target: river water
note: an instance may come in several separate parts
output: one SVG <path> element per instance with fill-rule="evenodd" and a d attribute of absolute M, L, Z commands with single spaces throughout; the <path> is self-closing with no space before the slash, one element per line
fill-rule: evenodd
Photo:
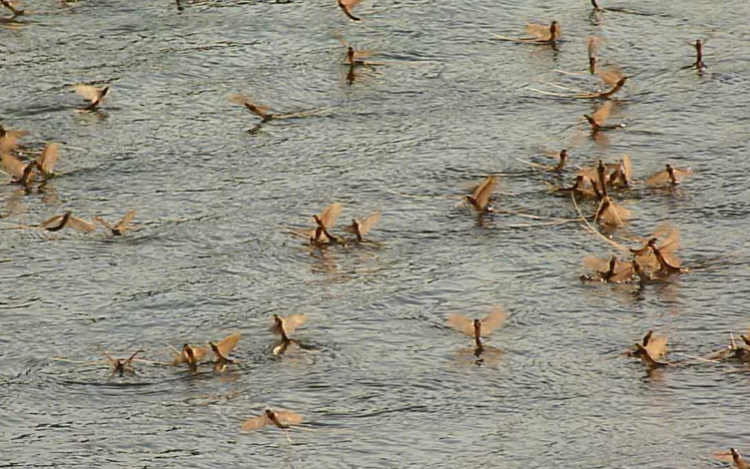
<path fill-rule="evenodd" d="M 750 4 L 745 0 L 626 3 L 636 14 L 609 12 L 594 15 L 585 0 L 506 2 L 365 1 L 354 10 L 365 22 L 353 24 L 332 1 L 61 2 L 28 0 L 28 15 L 0 28 L 0 116 L 5 127 L 30 131 L 24 141 L 34 151 L 47 141 L 61 142 L 60 176 L 29 195 L 12 185 L 0 186 L 0 277 L 6 289 L 0 300 L 0 467 L 504 467 L 666 468 L 728 467 L 710 456 L 734 446 L 750 454 L 747 408 L 750 371 L 743 365 L 689 360 L 722 347 L 750 326 L 748 249 L 750 106 Z M 622 244 L 633 234 L 645 236 L 666 219 L 684 231 L 679 255 L 692 272 L 644 287 L 582 284 L 582 257 L 616 253 L 577 222 L 552 225 L 549 218 L 576 219 L 571 200 L 548 194 L 549 184 L 572 183 L 573 169 L 560 180 L 524 162 L 546 162 L 542 150 L 571 146 L 571 164 L 583 166 L 629 154 L 641 181 L 668 162 L 696 173 L 676 190 L 651 190 L 640 184 L 616 198 L 634 212 L 632 221 L 613 235 Z M 586 35 L 605 37 L 600 56 L 632 77 L 613 121 L 628 124 L 598 143 L 580 132 L 583 113 L 591 113 L 595 103 L 540 95 L 528 87 L 557 91 L 547 83 L 592 91 L 601 86 L 595 77 L 563 75 L 555 71 L 584 72 Z M 242 363 L 223 374 L 136 362 L 137 375 L 111 378 L 97 347 L 123 357 L 142 347 L 149 361 L 170 361 L 170 345 L 206 343 L 236 331 L 243 335 L 233 356 Z M 383 215 L 368 244 L 312 250 L 286 230 L 310 226 L 310 216 L 336 200 L 345 205 L 339 225 L 379 209 Z M 18 228 L 64 212 L 115 219 L 135 208 L 137 229 L 122 238 Z M 453 311 L 480 317 L 501 304 L 510 317 L 486 342 L 504 352 L 478 364 L 467 351 L 473 341 L 444 326 Z M 621 354 L 650 328 L 669 337 L 670 360 L 684 363 L 653 374 Z M 507 211 L 478 220 L 457 205 L 468 187 L 490 173 L 501 173 L 495 207 Z M 305 417 L 305 428 L 289 432 L 293 444 L 276 428 L 241 434 L 240 424 L 266 407 L 292 409 Z M 293 336 L 309 347 L 275 358 L 268 317 L 297 312 L 310 318 Z M 493 41 L 493 33 L 517 37 L 526 23 L 555 20 L 561 23 L 565 40 L 558 48 Z M 315 111 L 311 117 L 264 123 L 226 98 L 242 92 L 280 112 Z M 363 69 L 350 85 L 336 31 L 358 48 L 375 50 L 375 71 Z M 100 114 L 75 113 L 82 102 L 71 87 L 83 81 L 112 87 Z M 707 37 L 705 73 L 680 69 L 695 60 L 689 41 Z"/>

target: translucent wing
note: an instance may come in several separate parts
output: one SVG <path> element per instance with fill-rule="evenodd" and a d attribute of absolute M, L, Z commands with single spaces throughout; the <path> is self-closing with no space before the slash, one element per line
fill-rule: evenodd
<path fill-rule="evenodd" d="M 606 225 L 617 226 L 621 226 L 625 220 L 629 219 L 631 214 L 629 210 L 621 206 L 610 199 L 609 198 L 607 203 L 600 212 L 598 217 L 601 222 Z"/>
<path fill-rule="evenodd" d="M 196 361 L 200 361 L 202 359 L 207 355 L 209 351 L 209 347 L 192 347 L 194 357 Z"/>
<path fill-rule="evenodd" d="M 305 324 L 308 318 L 307 315 L 295 313 L 296 314 L 291 314 L 282 319 L 283 321 L 283 326 L 286 333 L 291 333 L 297 328 Z"/>
<path fill-rule="evenodd" d="M 447 325 L 455 330 L 463 333 L 470 336 L 474 336 L 474 329 L 473 322 L 466 316 L 462 314 L 455 313 L 448 316 Z"/>
<path fill-rule="evenodd" d="M 100 90 L 93 86 L 89 85 L 82 84 L 74 85 L 74 90 L 80 95 L 93 103 L 99 99 Z"/>
<path fill-rule="evenodd" d="M 375 53 L 375 51 L 369 50 L 355 50 L 354 53 L 354 59 L 364 59 L 373 56 Z"/>
<path fill-rule="evenodd" d="M 594 113 L 592 117 L 595 122 L 600 125 L 603 125 L 612 113 L 614 106 L 614 102 L 610 101 L 607 101 Z"/>
<path fill-rule="evenodd" d="M 671 183 L 671 179 L 667 170 L 663 170 L 651 176 L 645 181 L 646 185 L 655 186 Z"/>
<path fill-rule="evenodd" d="M 492 176 L 488 176 L 477 188 L 474 192 L 472 197 L 474 198 L 476 202 L 478 207 L 483 210 L 488 204 L 493 192 L 496 185 L 496 177 Z"/>
<path fill-rule="evenodd" d="M 68 220 L 66 226 L 77 231 L 89 233 L 95 231 L 96 227 L 93 223 L 71 215 Z"/>
<path fill-rule="evenodd" d="M 486 335 L 503 324 L 507 318 L 507 314 L 503 311 L 502 307 L 496 306 L 481 322 L 481 329 L 482 335 Z"/>
<path fill-rule="evenodd" d="M 625 76 L 620 69 L 616 66 L 608 66 L 603 68 L 598 68 L 596 72 L 600 79 L 606 84 L 613 87 Z"/>
<path fill-rule="evenodd" d="M 681 233 L 679 228 L 669 223 L 665 223 L 660 225 L 654 233 L 654 237 L 661 238 L 663 237 L 663 241 L 659 244 L 659 248 L 662 254 L 670 254 L 676 251 L 680 247 Z"/>
<path fill-rule="evenodd" d="M 237 333 L 233 333 L 220 341 L 216 346 L 224 357 L 228 357 L 228 356 L 236 346 L 242 334 Z"/>
<path fill-rule="evenodd" d="M 717 453 L 712 453 L 712 457 L 717 460 L 720 461 L 730 464 L 734 462 L 731 452 L 715 452 Z"/>
<path fill-rule="evenodd" d="M 645 347 L 649 354 L 654 360 L 658 360 L 666 355 L 667 349 L 667 336 L 656 336 L 652 335 L 648 343 Z"/>
<path fill-rule="evenodd" d="M 132 221 L 136 215 L 136 211 L 132 210 L 125 215 L 121 221 L 117 223 L 116 227 L 121 231 L 125 229 Z"/>
<path fill-rule="evenodd" d="M 18 146 L 18 140 L 29 133 L 25 131 L 19 131 L 5 130 L 3 135 L 0 139 L 0 153 L 10 151 L 14 149 Z"/>
<path fill-rule="evenodd" d="M 583 168 L 579 170 L 576 174 L 578 176 L 582 176 L 587 179 L 592 180 L 596 180 L 598 179 L 598 175 L 597 168 L 595 167 L 586 167 L 588 168 Z"/>
<path fill-rule="evenodd" d="M 15 178 L 19 179 L 23 177 L 24 172 L 26 168 L 26 165 L 22 163 L 19 159 L 7 153 L 3 153 L 0 157 L 1 160 L 6 172 Z"/>
<path fill-rule="evenodd" d="M 341 33 L 337 31 L 331 34 L 331 36 L 339 41 L 343 46 L 348 48 L 350 45 L 345 39 Z"/>
<path fill-rule="evenodd" d="M 614 273 L 609 279 L 610 282 L 618 283 L 625 282 L 632 278 L 634 274 L 634 269 L 631 263 L 617 261 L 615 267 Z"/>
<path fill-rule="evenodd" d="M 260 415 L 262 416 L 253 417 L 247 420 L 242 424 L 241 429 L 243 431 L 251 431 L 260 429 L 271 423 L 266 415 Z"/>
<path fill-rule="evenodd" d="M 365 235 L 380 221 L 381 217 L 381 212 L 377 211 L 359 222 L 359 230 L 361 235 Z"/>
<path fill-rule="evenodd" d="M 52 174 L 59 155 L 59 144 L 52 142 L 47 144 L 38 158 L 37 162 L 41 168 L 42 172 L 47 175 Z"/>
<path fill-rule="evenodd" d="M 673 168 L 673 172 L 678 182 L 683 179 L 689 177 L 693 175 L 693 171 L 689 168 L 683 169 L 679 169 Z"/>
<path fill-rule="evenodd" d="M 277 420 L 283 424 L 301 424 L 303 421 L 303 417 L 296 413 L 291 411 L 285 410 L 280 411 L 274 411 L 274 414 Z"/>
<path fill-rule="evenodd" d="M 93 216 L 93 221 L 99 223 L 106 228 L 111 231 L 114 227 L 106 221 L 103 219 L 97 216 Z"/>
<path fill-rule="evenodd" d="M 594 36 L 588 36 L 586 42 L 587 42 L 587 46 L 588 56 L 591 57 L 595 56 L 598 49 L 598 46 L 602 39 Z"/>
<path fill-rule="evenodd" d="M 266 106 L 262 105 L 255 104 L 250 98 L 242 94 L 234 94 L 229 96 L 229 100 L 234 103 L 239 104 L 245 106 L 249 106 L 260 112 L 260 114 L 264 114 L 270 112 L 270 108 Z"/>
<path fill-rule="evenodd" d="M 525 28 L 526 33 L 533 36 L 542 41 L 550 40 L 550 25 L 536 24 L 528 24 Z"/>
<path fill-rule="evenodd" d="M 627 154 L 623 156 L 622 161 L 622 166 L 625 173 L 626 179 L 627 179 L 629 183 L 632 179 L 632 161 L 630 157 Z"/>
<path fill-rule="evenodd" d="M 56 226 L 60 224 L 64 217 L 64 215 L 56 215 L 43 222 L 41 226 L 45 228 L 48 228 Z"/>
<path fill-rule="evenodd" d="M 610 261 L 606 259 L 597 258 L 592 256 L 588 256 L 583 259 L 583 264 L 585 268 L 595 271 L 600 272 L 605 272 L 609 271 L 609 265 Z"/>
<path fill-rule="evenodd" d="M 326 229 L 330 229 L 334 226 L 336 221 L 340 215 L 343 209 L 343 204 L 336 202 L 325 208 L 318 217 L 320 219 L 321 223 Z"/>

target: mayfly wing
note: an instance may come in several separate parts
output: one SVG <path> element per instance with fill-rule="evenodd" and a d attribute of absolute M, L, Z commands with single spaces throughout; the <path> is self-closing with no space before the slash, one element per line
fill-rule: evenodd
<path fill-rule="evenodd" d="M 481 322 L 481 331 L 483 335 L 489 334 L 492 330 L 496 329 L 502 325 L 505 321 L 507 319 L 507 315 L 504 311 L 502 307 L 496 306 Z"/>
<path fill-rule="evenodd" d="M 462 314 L 457 313 L 453 313 L 448 316 L 447 321 L 447 325 L 455 330 L 463 333 L 467 335 L 474 336 L 474 329 L 473 322 L 466 316 Z"/>

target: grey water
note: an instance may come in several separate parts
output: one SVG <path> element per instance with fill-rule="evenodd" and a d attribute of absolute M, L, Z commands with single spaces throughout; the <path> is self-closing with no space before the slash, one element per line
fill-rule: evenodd
<path fill-rule="evenodd" d="M 547 467 L 623 468 L 729 467 L 710 455 L 733 446 L 750 454 L 747 409 L 750 369 L 741 365 L 690 360 L 723 347 L 748 328 L 750 197 L 748 146 L 750 139 L 750 3 L 744 0 L 618 3 L 634 12 L 593 14 L 587 0 L 462 2 L 367 0 L 354 9 L 364 22 L 351 23 L 332 0 L 298 1 L 26 1 L 26 16 L 0 24 L 0 117 L 5 127 L 30 131 L 24 142 L 35 150 L 48 141 L 61 142 L 60 176 L 28 194 L 12 184 L 0 187 L 0 467 L 310 467 Z M 549 194 L 550 185 L 572 184 L 574 168 L 559 179 L 527 163 L 550 163 L 543 151 L 570 147 L 572 165 L 585 166 L 630 155 L 640 181 L 671 163 L 696 173 L 675 190 L 653 190 L 640 184 L 616 197 L 634 216 L 612 239 L 628 245 L 666 220 L 681 228 L 683 242 L 678 254 L 691 272 L 643 287 L 580 283 L 582 257 L 617 253 L 575 220 L 578 215 L 569 199 Z M 613 121 L 628 125 L 595 142 L 583 131 L 582 118 L 596 103 L 541 95 L 529 88 L 559 91 L 548 83 L 592 92 L 602 85 L 585 72 L 587 35 L 602 36 L 601 60 L 620 66 L 631 79 Z M 236 331 L 243 335 L 232 356 L 242 363 L 223 374 L 136 361 L 136 376 L 111 377 L 98 347 L 123 357 L 142 347 L 148 361 L 169 362 L 173 345 L 206 343 Z M 287 229 L 311 226 L 310 217 L 335 200 L 345 205 L 339 226 L 379 209 L 383 215 L 366 244 L 312 249 Z M 507 310 L 509 320 L 486 341 L 504 353 L 480 364 L 468 351 L 473 341 L 444 326 L 453 311 L 480 318 L 496 304 Z M 114 220 L 135 209 L 137 229 L 123 237 L 26 229 L 64 211 Z M 670 359 L 684 363 L 652 374 L 622 354 L 650 328 L 669 337 Z M 241 434 L 240 424 L 266 407 L 291 409 L 305 417 L 305 427 L 290 432 L 292 443 L 276 428 Z M 495 206 L 503 211 L 482 220 L 458 204 L 469 187 L 491 172 L 501 174 Z M 276 358 L 268 317 L 295 312 L 310 318 L 293 336 L 310 347 Z M 559 20 L 564 36 L 559 48 L 495 41 L 493 34 L 520 36 L 527 22 L 547 23 Z M 315 111 L 315 116 L 264 123 L 226 97 L 241 92 L 279 112 Z M 361 69 L 349 84 L 337 32 L 357 48 L 374 50 L 375 70 Z M 83 102 L 71 89 L 77 82 L 111 86 L 100 114 L 74 112 Z M 681 68 L 695 60 L 691 41 L 706 37 L 706 72 Z"/>

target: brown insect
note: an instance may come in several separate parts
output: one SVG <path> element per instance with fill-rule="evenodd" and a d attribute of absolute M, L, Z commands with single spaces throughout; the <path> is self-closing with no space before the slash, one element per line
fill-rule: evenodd
<path fill-rule="evenodd" d="M 361 18 L 357 17 L 352 13 L 352 9 L 363 1 L 361 0 L 337 0 L 338 5 L 346 16 L 353 21 L 357 22 L 361 21 Z"/>
<path fill-rule="evenodd" d="M 305 314 L 300 314 L 296 313 L 284 317 L 274 314 L 271 320 L 271 324 L 270 329 L 273 334 L 280 336 L 282 342 L 272 350 L 275 356 L 283 354 L 294 341 L 287 336 L 296 329 L 306 323 L 308 318 Z"/>
<path fill-rule="evenodd" d="M 669 184 L 673 186 L 677 185 L 685 178 L 692 176 L 693 172 L 690 168 L 682 169 L 673 168 L 670 164 L 666 164 L 666 169 L 658 172 L 645 180 L 646 184 L 652 186 L 660 186 L 665 184 Z"/>
<path fill-rule="evenodd" d="M 611 87 L 609 91 L 599 93 L 599 97 L 609 99 L 615 94 L 620 91 L 628 79 L 617 66 L 610 66 L 605 68 L 599 68 L 596 72 L 603 83 Z"/>
<path fill-rule="evenodd" d="M 28 131 L 16 130 L 9 130 L 0 125 L 0 154 L 8 152 L 11 152 L 17 148 L 18 144 L 18 140 L 27 135 L 28 135 Z"/>
<path fill-rule="evenodd" d="M 77 93 L 90 102 L 90 104 L 80 111 L 94 111 L 100 106 L 109 91 L 109 87 L 99 88 L 94 86 L 83 84 L 74 85 L 74 89 Z"/>
<path fill-rule="evenodd" d="M 601 131 L 611 130 L 624 127 L 624 124 L 614 125 L 605 125 L 615 107 L 615 103 L 612 101 L 608 101 L 601 105 L 592 115 L 583 115 L 590 125 L 592 130 L 592 134 L 595 134 Z"/>
<path fill-rule="evenodd" d="M 647 367 L 649 369 L 663 368 L 671 365 L 670 363 L 658 361 L 651 356 L 647 348 L 646 348 L 639 343 L 635 344 L 636 351 L 632 352 L 633 357 L 640 358 Z"/>
<path fill-rule="evenodd" d="M 251 112 L 261 118 L 262 123 L 268 122 L 276 117 L 276 116 L 270 113 L 270 108 L 266 106 L 256 104 L 247 96 L 240 94 L 234 94 L 229 96 L 229 100 L 235 104 L 239 104 L 247 108 Z"/>
<path fill-rule="evenodd" d="M 291 442 L 288 431 L 291 429 L 292 425 L 300 425 L 303 421 L 303 417 L 296 413 L 288 410 L 277 410 L 265 409 L 264 414 L 250 418 L 243 423 L 241 427 L 241 431 L 252 431 L 261 429 L 268 425 L 273 425 L 281 429 L 286 433 L 287 439 Z"/>
<path fill-rule="evenodd" d="M 377 211 L 361 220 L 355 219 L 352 220 L 352 224 L 344 228 L 345 231 L 356 235 L 358 242 L 364 242 L 363 236 L 370 232 L 373 227 L 381 220 L 381 212 Z"/>
<path fill-rule="evenodd" d="M 501 307 L 497 306 L 484 318 L 471 320 L 466 315 L 455 313 L 448 316 L 447 325 L 455 330 L 470 336 L 474 337 L 476 349 L 481 350 L 483 346 L 481 337 L 489 335 L 494 330 L 501 326 L 505 321 L 507 316 Z"/>
<path fill-rule="evenodd" d="M 71 211 L 67 211 L 62 215 L 58 215 L 54 216 L 42 223 L 41 227 L 52 232 L 61 230 L 66 227 L 81 232 L 90 233 L 95 231 L 95 225 L 89 221 L 73 216 Z"/>
<path fill-rule="evenodd" d="M 93 216 L 93 221 L 100 224 L 110 231 L 112 235 L 117 236 L 121 236 L 125 234 L 125 232 L 131 229 L 130 225 L 132 221 L 136 214 L 136 210 L 132 210 L 125 215 L 121 220 L 114 225 L 112 225 L 103 219 L 97 216 Z"/>
<path fill-rule="evenodd" d="M 24 15 L 25 11 L 20 8 L 21 2 L 20 0 L 0 0 L 0 5 L 11 11 L 14 17 Z"/>
<path fill-rule="evenodd" d="M 471 195 L 465 196 L 465 200 L 469 202 L 472 207 L 480 214 L 487 212 L 492 212 L 492 209 L 489 204 L 492 198 L 493 192 L 497 184 L 497 178 L 494 176 L 488 176 L 474 189 Z"/>
<path fill-rule="evenodd" d="M 631 214 L 630 210 L 618 204 L 608 195 L 604 195 L 600 202 L 600 204 L 594 218 L 598 222 L 604 225 L 613 226 L 621 226 L 630 218 Z"/>
<path fill-rule="evenodd" d="M 601 38 L 593 36 L 589 36 L 586 40 L 589 65 L 589 71 L 592 75 L 596 73 L 597 69 L 596 65 L 597 59 L 596 55 L 598 50 L 599 44 L 604 40 Z"/>
<path fill-rule="evenodd" d="M 185 342 L 182 349 L 173 360 L 172 365 L 177 366 L 186 362 L 192 371 L 196 371 L 198 363 L 208 354 L 209 349 L 206 347 L 193 347 L 186 343 Z"/>
<path fill-rule="evenodd" d="M 700 73 L 707 67 L 703 60 L 703 46 L 705 41 L 699 39 L 694 43 L 687 43 L 694 47 L 696 51 L 696 61 L 689 68 L 696 68 Z"/>
<path fill-rule="evenodd" d="M 36 160 L 35 164 L 40 173 L 46 178 L 50 178 L 55 175 L 54 168 L 59 156 L 59 144 L 51 142 L 46 144 L 42 152 Z"/>
<path fill-rule="evenodd" d="M 558 187 L 554 188 L 554 192 L 565 193 L 573 193 L 583 197 L 595 197 L 596 193 L 591 189 L 586 187 L 586 183 L 590 181 L 582 175 L 576 175 L 576 181 L 573 186 L 567 187 Z"/>
<path fill-rule="evenodd" d="M 550 169 L 553 171 L 559 173 L 563 171 L 568 160 L 569 155 L 567 149 L 563 149 L 559 152 L 553 154 L 553 156 L 557 158 L 558 162 L 555 166 Z"/>
<path fill-rule="evenodd" d="M 730 452 L 714 453 L 712 456 L 716 459 L 725 462 L 729 463 L 733 463 L 737 469 L 750 469 L 750 465 L 742 458 L 738 450 L 734 448 L 730 448 Z"/>
<path fill-rule="evenodd" d="M 313 215 L 313 219 L 317 225 L 311 238 L 311 243 L 321 244 L 332 243 L 337 243 L 342 242 L 340 238 L 330 233 L 330 229 L 332 229 L 341 213 L 343 209 L 343 204 L 336 202 L 327 207 L 318 215 Z"/>
<path fill-rule="evenodd" d="M 552 21 L 551 25 L 537 24 L 528 24 L 525 28 L 525 32 L 530 35 L 536 38 L 531 41 L 543 44 L 555 44 L 557 40 L 559 40 L 562 35 L 561 29 L 559 23 L 556 21 Z"/>
<path fill-rule="evenodd" d="M 585 276 L 581 277 L 582 280 L 618 283 L 622 283 L 630 280 L 633 274 L 631 263 L 622 261 L 615 256 L 609 259 L 602 259 L 589 256 L 583 259 L 583 263 L 584 267 L 596 273 L 591 276 Z"/>
<path fill-rule="evenodd" d="M 647 351 L 649 357 L 654 360 L 659 360 L 665 357 L 667 352 L 667 336 L 658 336 L 654 335 L 653 330 L 649 330 L 643 338 L 641 344 L 638 344 Z M 636 353 L 638 348 L 634 345 L 634 350 L 628 351 L 628 356 L 637 356 Z"/>
<path fill-rule="evenodd" d="M 108 352 L 103 350 L 99 349 L 113 368 L 110 377 L 117 375 L 122 378 L 125 373 L 134 376 L 136 371 L 132 365 L 133 361 L 138 354 L 146 352 L 143 350 L 137 350 L 132 355 L 127 358 L 123 359 L 122 358 L 118 359 L 113 358 Z"/>
<path fill-rule="evenodd" d="M 11 176 L 11 184 L 19 184 L 25 187 L 27 187 L 34 181 L 36 165 L 34 164 L 24 164 L 17 158 L 9 153 L 2 153 L 0 156 L 0 160 L 5 172 Z"/>
<path fill-rule="evenodd" d="M 213 342 L 208 342 L 216 358 L 214 365 L 214 371 L 225 371 L 229 365 L 240 363 L 227 357 L 236 346 L 241 336 L 239 333 L 234 333 L 221 340 L 218 344 Z"/>
<path fill-rule="evenodd" d="M 681 261 L 674 253 L 679 248 L 680 242 L 680 230 L 676 227 L 668 223 L 664 223 L 658 227 L 650 239 L 640 248 L 631 250 L 635 257 L 642 266 L 658 274 L 668 275 L 674 273 L 679 273 L 683 271 L 680 267 Z"/>

